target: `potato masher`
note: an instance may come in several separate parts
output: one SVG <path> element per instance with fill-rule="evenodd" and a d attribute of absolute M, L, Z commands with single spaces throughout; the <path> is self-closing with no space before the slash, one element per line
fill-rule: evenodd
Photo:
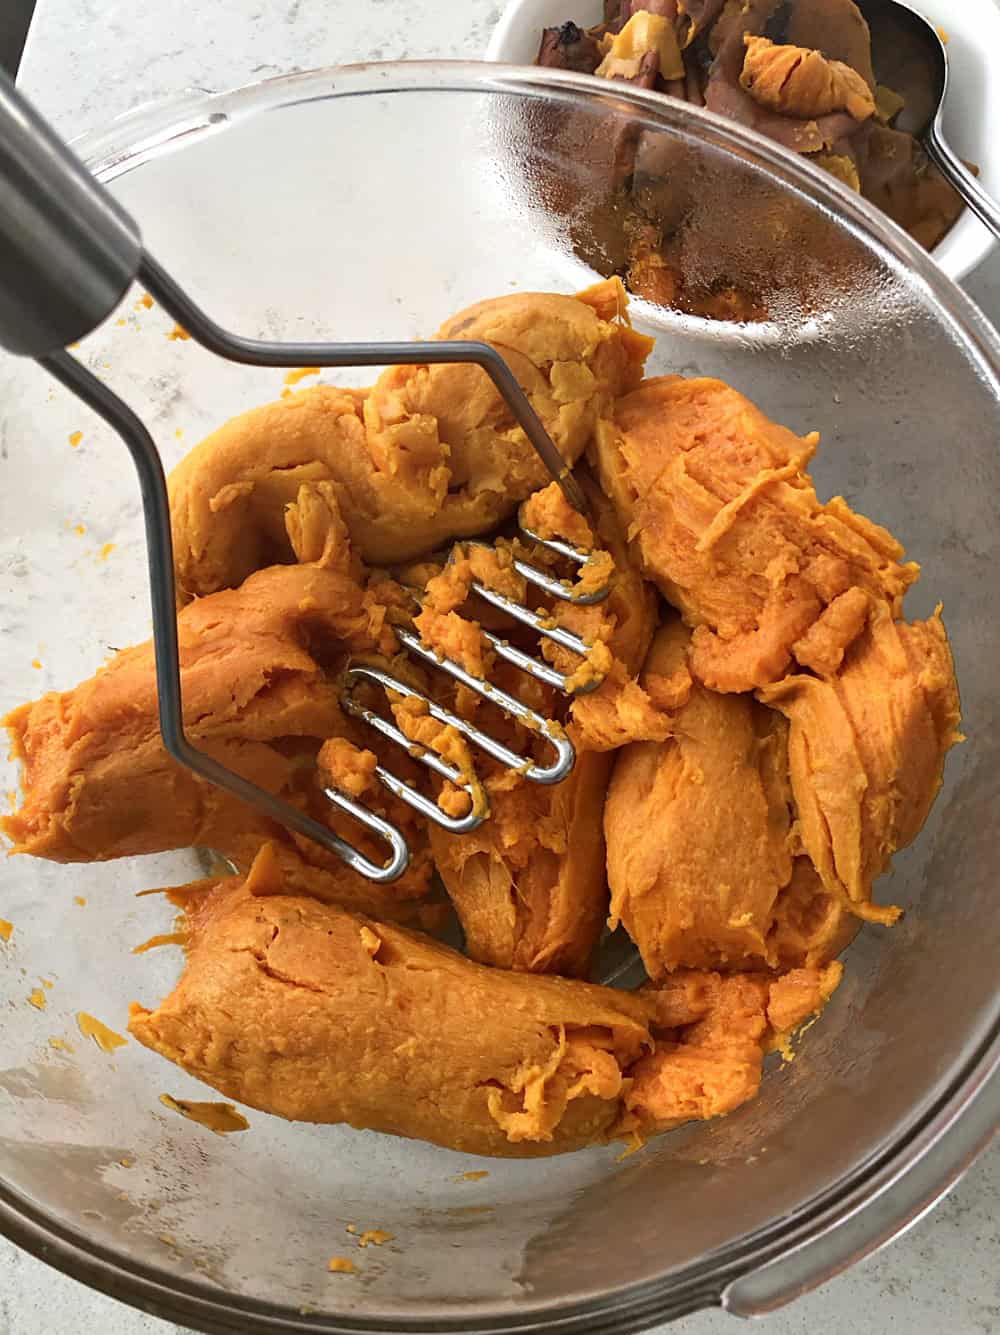
<path fill-rule="evenodd" d="M 406 869 L 410 852 L 401 831 L 347 794 L 327 787 L 328 799 L 389 843 L 390 861 L 380 866 L 317 820 L 208 756 L 187 739 L 183 721 L 169 505 L 163 464 L 147 428 L 123 401 L 65 350 L 106 319 L 136 279 L 199 344 L 221 357 L 249 365 L 273 367 L 472 363 L 486 371 L 548 470 L 574 508 L 586 513 L 585 498 L 502 355 L 487 343 L 471 341 L 291 343 L 261 341 L 234 334 L 213 321 L 143 247 L 138 226 L 0 72 L 0 344 L 15 354 L 31 357 L 101 417 L 125 442 L 139 475 L 147 546 L 160 731 L 169 755 L 202 778 L 237 795 L 273 819 L 314 840 L 370 880 L 388 883 Z M 556 758 L 548 767 L 532 764 L 463 719 L 423 696 L 432 715 L 454 726 L 480 748 L 533 781 L 555 784 L 569 773 L 575 758 L 572 744 L 561 730 L 508 694 L 465 673 L 459 664 L 432 654 L 412 631 L 400 629 L 397 636 L 408 651 L 441 669 L 541 733 L 552 743 Z M 345 708 L 409 751 L 435 772 L 471 792 L 472 785 L 437 754 L 417 748 L 391 723 L 354 701 L 353 687 L 365 677 L 404 695 L 418 694 L 398 679 L 372 667 L 348 668 Z M 487 817 L 481 799 L 463 819 L 448 817 L 430 800 L 379 766 L 377 776 L 398 798 L 457 833 L 470 829 Z M 479 584 L 476 593 L 566 649 L 584 656 L 589 648 L 582 639 Z M 494 651 L 521 669 L 563 691 L 567 680 L 547 665 L 491 635 Z M 527 581 L 560 599 L 593 603 L 607 595 L 607 587 L 581 596 L 544 571 L 519 561 L 516 568 Z M 543 543 L 559 555 L 581 564 L 590 555 L 562 542 Z"/>

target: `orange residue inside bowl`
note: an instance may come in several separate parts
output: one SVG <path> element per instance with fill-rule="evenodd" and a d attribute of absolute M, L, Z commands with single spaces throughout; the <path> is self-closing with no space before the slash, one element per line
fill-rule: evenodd
<path fill-rule="evenodd" d="M 167 1094 L 161 1094 L 158 1099 L 162 1105 L 220 1135 L 247 1130 L 250 1125 L 248 1121 L 232 1104 L 221 1102 L 201 1102 L 176 1099 Z"/>

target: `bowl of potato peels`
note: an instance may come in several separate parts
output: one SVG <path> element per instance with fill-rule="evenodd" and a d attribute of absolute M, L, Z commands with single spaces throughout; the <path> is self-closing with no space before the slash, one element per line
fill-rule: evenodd
<path fill-rule="evenodd" d="M 738 6 L 718 0 L 585 1 L 574 8 L 553 0 L 511 0 L 490 38 L 488 59 L 572 70 L 634 85 L 678 99 L 754 129 L 871 202 L 928 249 L 946 273 L 960 281 L 982 261 L 996 243 L 988 229 L 968 211 L 910 134 L 904 99 L 891 86 L 898 54 L 872 43 L 864 16 L 854 0 L 758 0 Z M 713 319 L 760 318 L 760 302 L 747 290 L 709 292 L 690 278 L 682 207 L 659 208 L 645 178 L 660 182 L 659 194 L 684 195 L 675 164 L 639 155 L 636 180 L 628 181 L 629 238 L 623 246 L 618 269 L 632 291 L 665 305 Z M 957 8 L 939 0 L 924 0 L 919 11 L 936 23 L 946 45 L 950 69 L 944 128 L 960 154 L 996 193 L 1000 162 L 991 126 L 1000 113 L 989 55 L 1000 35 L 1000 14 L 992 0 L 977 0 Z M 753 225 L 752 205 L 735 198 L 729 206 Z"/>

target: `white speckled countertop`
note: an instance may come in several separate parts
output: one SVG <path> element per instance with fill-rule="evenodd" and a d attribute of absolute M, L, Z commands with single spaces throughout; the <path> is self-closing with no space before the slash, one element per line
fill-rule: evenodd
<path fill-rule="evenodd" d="M 39 0 L 19 82 L 65 135 L 76 136 L 141 103 L 188 87 L 227 88 L 280 73 L 347 61 L 442 56 L 471 58 L 482 53 L 501 8 L 495 0 L 371 0 L 366 4 L 326 0 L 169 0 Z M 980 1162 L 938 1208 L 894 1245 L 765 1322 L 766 1335 L 802 1335 L 815 1329 L 830 1335 L 991 1335 L 1000 1332 L 997 1202 L 1000 1198 L 1000 1151 L 997 1147 Z M 88 1291 L 0 1240 L 0 1335 L 33 1335 L 90 1330 L 106 1335 L 171 1335 L 181 1328 L 137 1312 Z M 1000 252 L 969 279 L 968 288 L 989 316 L 1000 320 Z M 739 1330 L 735 1317 L 707 1312 L 669 1327 L 671 1335 L 720 1335 Z"/>

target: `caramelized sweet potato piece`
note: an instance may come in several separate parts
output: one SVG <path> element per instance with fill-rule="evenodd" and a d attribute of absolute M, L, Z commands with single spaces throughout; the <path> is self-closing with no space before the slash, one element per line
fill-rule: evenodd
<path fill-rule="evenodd" d="M 784 8 L 778 34 L 768 32 L 779 41 L 821 51 L 828 59 L 844 63 L 859 74 L 871 90 L 875 88 L 875 80 L 871 59 L 871 40 L 868 24 L 854 0 L 795 0 L 794 4 Z"/>
<path fill-rule="evenodd" d="M 843 62 L 827 59 L 820 51 L 792 45 L 776 44 L 765 37 L 748 35 L 740 85 L 763 107 L 787 115 L 814 119 L 843 110 L 859 123 L 875 114 L 874 93 L 862 76 Z"/>
<path fill-rule="evenodd" d="M 857 128 L 857 120 L 846 111 L 835 110 L 823 115 L 791 115 L 756 100 L 741 83 L 746 52 L 746 39 L 761 36 L 779 7 L 779 0 L 746 0 L 724 14 L 717 26 L 720 31 L 717 53 L 711 69 L 705 92 L 705 101 L 708 108 L 764 134 L 796 152 L 815 153 L 823 151 Z"/>
<path fill-rule="evenodd" d="M 655 87 L 658 78 L 668 81 L 684 78 L 684 67 L 673 24 L 665 15 L 643 8 L 635 10 L 617 35 L 606 37 L 603 59 L 594 72 L 600 77 L 637 83 L 644 87 Z"/>
<path fill-rule="evenodd" d="M 618 753 L 604 811 L 612 921 L 621 922 L 637 945 L 649 976 L 658 980 L 677 968 L 756 968 L 772 962 L 768 939 L 778 895 L 792 875 L 785 730 L 776 718 L 748 697 L 717 694 L 692 681 L 686 668 L 690 634 L 677 618 L 660 628 L 643 675 L 653 695 L 671 693 L 677 704 L 671 717 L 672 736 L 662 742 L 640 742 Z"/>

